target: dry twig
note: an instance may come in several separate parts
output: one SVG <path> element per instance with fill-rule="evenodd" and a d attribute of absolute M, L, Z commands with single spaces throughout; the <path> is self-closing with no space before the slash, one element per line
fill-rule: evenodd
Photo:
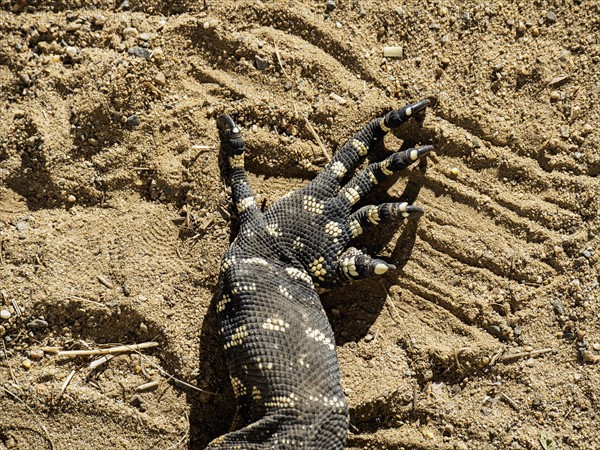
<path fill-rule="evenodd" d="M 58 400 L 61 398 L 76 372 L 76 370 L 72 370 L 63 383 L 61 387 L 61 389 L 57 397 L 57 401 Z"/>
<path fill-rule="evenodd" d="M 324 145 L 316 131 L 305 115 L 301 114 L 309 131 L 317 142 L 320 147 L 321 147 L 323 154 L 327 159 L 330 162 L 332 158 L 330 154 Z"/>
<path fill-rule="evenodd" d="M 505 355 L 497 359 L 500 362 L 509 362 L 524 357 L 534 357 L 542 355 L 551 352 L 555 349 L 549 348 L 545 348 L 543 349 L 520 352 L 512 354 Z"/>
<path fill-rule="evenodd" d="M 157 342 L 147 342 L 139 344 L 124 345 L 108 348 L 101 349 L 81 350 L 74 350 L 60 351 L 56 354 L 59 356 L 80 356 L 101 355 L 114 354 L 128 352 L 132 351 L 136 352 L 140 349 L 150 348 L 158 346 L 160 344 Z"/>

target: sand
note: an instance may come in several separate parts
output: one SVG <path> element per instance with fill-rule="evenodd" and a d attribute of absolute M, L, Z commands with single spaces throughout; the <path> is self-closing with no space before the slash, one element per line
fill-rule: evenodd
<path fill-rule="evenodd" d="M 231 238 L 233 213 L 219 167 L 215 116 L 227 111 L 245 131 L 247 166 L 259 201 L 267 207 L 280 196 L 310 181 L 348 137 L 370 119 L 395 107 L 429 97 L 435 102 L 421 122 L 413 122 L 369 156 L 374 161 L 401 147 L 432 144 L 437 153 L 379 188 L 367 201 L 409 200 L 427 210 L 418 223 L 384 226 L 361 237 L 357 245 L 400 266 L 398 272 L 321 295 L 335 332 L 343 382 L 352 414 L 348 449 L 599 449 L 600 353 L 599 222 L 600 166 L 600 9 L 596 1 L 453 2 L 447 1 L 281 1 L 64 1 L 0 0 L 0 307 L 10 319 L 0 319 L 0 449 L 198 449 L 228 429 L 235 407 L 209 307 L 217 286 L 218 264 Z M 155 341 L 159 346 L 116 356 L 94 369 L 88 366 L 100 356 L 60 356 L 56 350 L 93 349 Z M 383 58 L 385 46 L 401 47 L 400 58 Z"/>

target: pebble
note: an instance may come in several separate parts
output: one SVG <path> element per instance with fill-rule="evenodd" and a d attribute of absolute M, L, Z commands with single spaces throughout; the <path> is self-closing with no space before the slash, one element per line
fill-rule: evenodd
<path fill-rule="evenodd" d="M 568 138 L 570 135 L 570 130 L 568 125 L 564 125 L 560 127 L 560 133 L 561 137 L 566 138 Z"/>
<path fill-rule="evenodd" d="M 530 358 L 525 361 L 525 365 L 528 367 L 533 367 L 535 365 L 535 361 L 534 358 Z"/>
<path fill-rule="evenodd" d="M 582 131 L 582 133 L 587 135 L 588 134 L 592 133 L 594 129 L 594 127 L 588 123 L 587 123 L 583 126 Z"/>
<path fill-rule="evenodd" d="M 559 315 L 559 316 L 564 314 L 565 310 L 564 311 L 564 306 L 561 300 L 559 299 L 558 299 L 554 301 L 553 306 L 553 307 L 555 314 Z"/>
<path fill-rule="evenodd" d="M 67 202 L 73 204 L 71 203 L 75 203 L 77 199 L 76 198 L 75 196 L 71 194 L 67 198 Z"/>
<path fill-rule="evenodd" d="M 68 46 L 65 48 L 65 52 L 69 57 L 73 58 L 77 55 L 78 51 L 77 47 L 72 46 Z"/>
<path fill-rule="evenodd" d="M 459 175 L 460 171 L 457 167 L 452 167 L 450 170 L 450 175 L 454 177 L 457 177 Z"/>
<path fill-rule="evenodd" d="M 364 339 L 366 341 L 364 342 L 369 342 L 373 340 L 374 338 L 374 336 L 373 335 L 369 333 L 370 334 L 365 335 Z"/>
<path fill-rule="evenodd" d="M 32 366 L 32 361 L 29 359 L 27 358 L 22 361 L 22 366 L 27 370 L 29 370 Z"/>
<path fill-rule="evenodd" d="M 550 11 L 546 14 L 545 18 L 548 24 L 553 24 L 557 22 L 557 16 L 555 12 L 551 11 Z"/>
<path fill-rule="evenodd" d="M 44 351 L 40 349 L 35 349 L 37 350 L 31 350 L 29 353 L 29 357 L 32 359 L 37 360 L 41 360 L 44 356 Z"/>
<path fill-rule="evenodd" d="M 5 309 L 2 309 L 0 312 L 0 318 L 6 320 L 10 319 L 11 315 L 10 311 Z"/>
<path fill-rule="evenodd" d="M 123 36 L 128 37 L 137 37 L 138 35 L 138 31 L 136 28 L 132 27 L 126 27 L 128 28 L 124 28 L 122 32 Z"/>
<path fill-rule="evenodd" d="M 139 116 L 136 115 L 138 114 L 133 114 L 129 116 L 128 116 L 126 120 L 126 122 L 127 126 L 131 127 L 135 127 L 139 125 L 140 125 L 140 121 Z"/>
<path fill-rule="evenodd" d="M 16 224 L 16 228 L 18 232 L 22 232 L 26 230 L 27 228 L 27 223 L 23 221 L 20 221 Z"/>
<path fill-rule="evenodd" d="M 159 72 L 155 75 L 154 80 L 158 85 L 165 85 L 166 83 L 166 78 L 163 72 Z"/>
<path fill-rule="evenodd" d="M 138 46 L 132 46 L 128 51 L 129 54 L 145 59 L 149 59 L 150 57 L 150 53 L 148 49 Z"/>
<path fill-rule="evenodd" d="M 4 335 L 6 332 L 6 328 L 2 325 L 0 325 L 0 337 Z"/>
<path fill-rule="evenodd" d="M 49 327 L 48 326 L 48 322 L 44 320 L 40 319 L 33 319 L 33 320 L 28 323 L 27 322 L 27 327 L 31 330 L 39 331 L 44 330 Z"/>
<path fill-rule="evenodd" d="M 600 343 L 598 342 L 597 342 L 592 345 L 592 346 L 594 350 L 599 351 L 600 351 Z"/>
<path fill-rule="evenodd" d="M 336 9 L 336 4 L 334 0 L 328 0 L 326 4 L 326 12 L 330 12 Z"/>
<path fill-rule="evenodd" d="M 269 61 L 259 55 L 255 55 L 255 65 L 256 69 L 261 71 L 267 69 L 269 65 Z"/>
<path fill-rule="evenodd" d="M 558 91 L 553 91 L 550 93 L 550 97 L 551 101 L 557 101 L 561 99 L 561 93 Z"/>
<path fill-rule="evenodd" d="M 588 249 L 587 249 L 583 251 L 582 254 L 586 259 L 590 259 L 593 255 L 593 253 Z"/>

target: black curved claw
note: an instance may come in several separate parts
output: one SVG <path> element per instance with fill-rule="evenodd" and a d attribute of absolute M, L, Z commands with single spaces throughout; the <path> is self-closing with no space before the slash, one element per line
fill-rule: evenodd
<path fill-rule="evenodd" d="M 385 126 L 391 129 L 397 128 L 405 122 L 411 117 L 416 114 L 424 110 L 432 102 L 428 99 L 424 99 L 416 103 L 407 105 L 397 110 L 392 111 L 385 116 L 384 121 Z"/>
<path fill-rule="evenodd" d="M 418 206 L 410 205 L 404 202 L 400 203 L 391 203 L 387 204 L 388 206 L 387 211 L 382 211 L 382 218 L 389 220 L 397 220 L 402 219 L 415 220 L 419 218 L 424 214 L 424 210 Z"/>
<path fill-rule="evenodd" d="M 428 145 L 414 149 L 417 150 L 417 159 L 419 159 L 424 156 L 428 154 L 432 151 L 434 147 L 432 145 Z"/>
<path fill-rule="evenodd" d="M 420 101 L 407 107 L 411 109 L 411 112 L 406 111 L 407 116 L 410 116 L 424 110 L 428 106 L 432 103 L 429 99 L 424 99 Z"/>

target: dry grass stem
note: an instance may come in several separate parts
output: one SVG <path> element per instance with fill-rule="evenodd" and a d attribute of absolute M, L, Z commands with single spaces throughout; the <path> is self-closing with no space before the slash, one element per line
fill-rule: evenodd
<path fill-rule="evenodd" d="M 150 390 L 155 388 L 159 385 L 160 381 L 156 380 L 137 386 L 135 389 L 138 392 L 142 392 Z"/>
<path fill-rule="evenodd" d="M 141 349 L 150 348 L 158 346 L 160 344 L 157 342 L 147 342 L 139 344 L 123 345 L 109 348 L 101 349 L 79 350 L 74 350 L 60 351 L 56 354 L 59 356 L 80 356 L 101 355 L 114 354 L 140 350 Z"/>
<path fill-rule="evenodd" d="M 106 363 L 116 356 L 116 355 L 112 354 L 107 355 L 103 356 L 102 357 L 89 363 L 88 368 L 89 368 L 93 370 Z"/>
<path fill-rule="evenodd" d="M 327 159 L 330 162 L 332 158 L 330 154 L 324 145 L 316 131 L 306 116 L 302 114 L 302 117 L 306 124 L 307 128 L 322 150 L 323 154 Z"/>
<path fill-rule="evenodd" d="M 512 354 L 505 355 L 497 359 L 500 362 L 509 362 L 524 357 L 534 357 L 542 355 L 551 352 L 555 349 L 549 348 L 534 350 L 527 352 L 520 352 Z"/>
<path fill-rule="evenodd" d="M 76 372 L 75 370 L 72 370 L 67 377 L 63 383 L 61 387 L 61 389 L 57 397 L 57 400 L 61 398 Z"/>

